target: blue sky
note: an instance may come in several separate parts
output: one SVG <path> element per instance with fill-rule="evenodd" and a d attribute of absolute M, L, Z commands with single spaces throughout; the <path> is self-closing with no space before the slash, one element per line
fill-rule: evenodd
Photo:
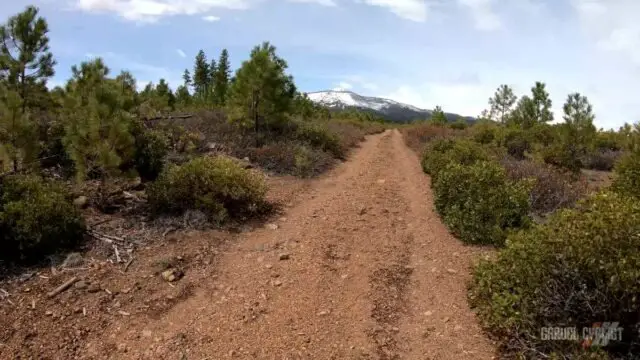
<path fill-rule="evenodd" d="M 201 47 L 208 55 L 217 57 L 222 48 L 229 49 L 232 66 L 237 67 L 247 56 L 253 46 L 265 40 L 271 41 L 286 60 L 300 90 L 311 91 L 338 88 L 350 89 L 361 94 L 386 97 L 424 108 L 440 105 L 447 111 L 468 115 L 478 115 L 498 85 L 504 83 L 511 85 L 521 96 L 538 80 L 546 82 L 553 99 L 556 118 L 561 119 L 561 107 L 568 93 L 576 91 L 588 96 L 594 106 L 597 126 L 609 128 L 640 120 L 640 21 L 640 1 L 634 0 L 35 0 L 31 1 L 15 0 L 0 3 L 0 16 L 5 19 L 30 4 L 37 5 L 50 24 L 51 47 L 58 64 L 54 83 L 62 83 L 69 77 L 70 67 L 92 56 L 102 56 L 115 73 L 128 68 L 141 83 L 166 78 L 172 86 L 179 84 L 183 69 L 192 67 L 193 58 Z"/>

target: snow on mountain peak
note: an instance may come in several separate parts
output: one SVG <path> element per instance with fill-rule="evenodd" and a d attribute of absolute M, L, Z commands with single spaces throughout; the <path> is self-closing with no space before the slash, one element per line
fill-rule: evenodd
<path fill-rule="evenodd" d="M 307 95 L 309 99 L 317 103 L 332 107 L 356 107 L 372 109 L 378 111 L 394 106 L 405 108 L 415 111 L 424 112 L 424 110 L 411 105 L 398 102 L 388 99 L 373 97 L 363 96 L 347 90 L 332 90 L 330 91 L 324 91 L 308 93 Z"/>

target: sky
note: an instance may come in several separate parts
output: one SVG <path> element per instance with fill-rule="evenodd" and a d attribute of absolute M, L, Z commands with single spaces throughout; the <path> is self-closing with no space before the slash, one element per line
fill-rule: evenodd
<path fill-rule="evenodd" d="M 640 1 L 636 0 L 31 0 L 0 1 L 0 18 L 5 19 L 30 5 L 36 5 L 49 23 L 52 53 L 57 61 L 56 74 L 50 84 L 63 84 L 70 76 L 70 66 L 97 56 L 102 57 L 115 74 L 124 69 L 131 71 L 141 85 L 164 78 L 174 87 L 180 84 L 183 69 L 192 68 L 195 55 L 202 48 L 209 58 L 217 58 L 223 48 L 228 49 L 232 67 L 237 68 L 248 56 L 252 47 L 269 40 L 286 61 L 299 89 L 308 92 L 330 89 L 345 89 L 364 95 L 384 97 L 428 109 L 438 105 L 448 112 L 475 116 L 488 106 L 488 99 L 500 84 L 509 84 L 519 96 L 529 93 L 535 81 L 545 81 L 552 98 L 555 118 L 561 120 L 563 103 L 569 93 L 578 92 L 588 97 L 596 114 L 596 125 L 606 129 L 640 121 L 640 21 Z"/>

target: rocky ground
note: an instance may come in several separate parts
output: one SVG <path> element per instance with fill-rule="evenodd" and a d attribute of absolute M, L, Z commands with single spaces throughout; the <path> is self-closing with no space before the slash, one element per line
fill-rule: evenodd
<path fill-rule="evenodd" d="M 51 269 L 41 269 L 0 282 L 0 359 L 452 359 L 490 359 L 496 356 L 494 346 L 482 333 L 465 299 L 470 263 L 489 251 L 465 246 L 450 235 L 433 210 L 429 179 L 422 172 L 415 154 L 405 146 L 400 133 L 396 130 L 369 137 L 348 161 L 320 179 L 306 181 L 272 177 L 270 198 L 281 205 L 281 211 L 265 223 L 251 223 L 234 231 L 159 231 L 153 239 L 120 245 L 119 262 L 112 249 L 122 238 L 96 240 L 90 251 Z M 66 282 L 70 286 L 56 294 L 50 292 Z"/>

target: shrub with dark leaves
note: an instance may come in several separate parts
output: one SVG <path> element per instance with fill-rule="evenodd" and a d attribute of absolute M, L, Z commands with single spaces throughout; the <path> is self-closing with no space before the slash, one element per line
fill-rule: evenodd
<path fill-rule="evenodd" d="M 471 303 L 477 310 L 486 328 L 501 341 L 504 357 L 570 359 L 635 359 L 640 351 L 637 325 L 640 317 L 640 201 L 613 193 L 601 193 L 580 202 L 575 209 L 567 209 L 554 213 L 547 223 L 512 235 L 507 239 L 507 247 L 499 253 L 496 261 L 484 260 L 476 267 L 470 294 Z M 601 321 L 618 322 L 623 329 L 621 341 L 611 341 L 607 347 L 582 347 L 580 341 L 545 341 L 540 337 L 542 327 L 577 327 L 578 331 Z"/>
<path fill-rule="evenodd" d="M 34 176 L 12 175 L 3 178 L 0 184 L 0 243 L 2 247 L 0 258 L 11 262 L 32 263 L 40 261 L 47 255 L 73 247 L 82 241 L 85 228 L 85 223 L 80 213 L 71 202 L 68 194 L 62 186 L 53 182 L 48 182 Z"/>
<path fill-rule="evenodd" d="M 263 177 L 255 172 L 245 169 L 236 161 L 230 158 L 220 156 L 218 157 L 202 157 L 194 159 L 180 166 L 174 165 L 164 170 L 156 181 L 149 186 L 147 191 L 150 206 L 157 213 L 166 213 L 181 214 L 188 210 L 198 210 L 207 214 L 212 221 L 219 223 L 230 217 L 245 217 L 259 212 L 265 202 L 266 187 Z"/>
<path fill-rule="evenodd" d="M 444 222 L 454 234 L 466 243 L 481 244 L 503 245 L 509 231 L 527 226 L 529 222 L 528 214 L 530 206 L 529 201 L 530 184 L 526 181 L 512 181 L 508 179 L 503 168 L 498 163 L 481 161 L 470 165 L 465 165 L 458 163 L 450 163 L 439 174 L 433 186 L 435 197 L 434 203 Z"/>

